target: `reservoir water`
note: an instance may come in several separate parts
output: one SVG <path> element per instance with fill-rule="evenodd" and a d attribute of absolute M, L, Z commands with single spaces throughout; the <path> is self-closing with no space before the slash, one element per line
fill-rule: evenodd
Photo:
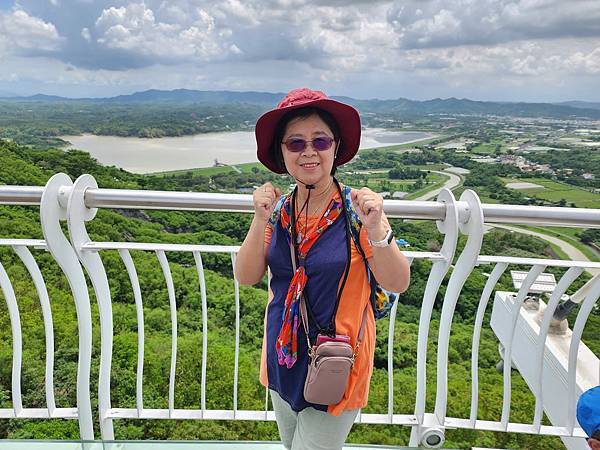
<path fill-rule="evenodd" d="M 88 134 L 79 136 L 60 136 L 73 145 L 67 147 L 87 151 L 103 165 L 113 165 L 134 173 L 148 173 L 213 166 L 216 158 L 220 163 L 235 164 L 257 161 L 254 132 L 239 131 L 201 134 L 192 136 L 168 137 L 151 139 L 131 137 L 97 136 Z M 387 146 L 419 141 L 433 137 L 431 133 L 415 131 L 390 131 L 378 128 L 369 128 L 362 131 L 361 149 Z"/>

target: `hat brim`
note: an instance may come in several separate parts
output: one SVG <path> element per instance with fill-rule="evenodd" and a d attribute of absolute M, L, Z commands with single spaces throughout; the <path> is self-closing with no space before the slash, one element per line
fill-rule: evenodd
<path fill-rule="evenodd" d="M 340 130 L 340 145 L 335 162 L 336 167 L 351 161 L 358 151 L 361 134 L 360 117 L 356 109 L 349 105 L 330 99 L 320 99 L 286 107 L 272 110 L 265 113 L 258 119 L 255 129 L 255 133 L 257 144 L 257 156 L 260 162 L 273 172 L 280 174 L 286 173 L 285 168 L 279 167 L 272 152 L 275 129 L 283 116 L 289 112 L 299 108 L 314 107 L 328 112 L 335 118 Z"/>

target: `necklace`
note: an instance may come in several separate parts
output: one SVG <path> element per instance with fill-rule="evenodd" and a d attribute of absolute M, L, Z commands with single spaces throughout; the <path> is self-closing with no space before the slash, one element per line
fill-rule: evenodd
<path fill-rule="evenodd" d="M 297 203 L 303 205 L 309 200 L 314 201 L 312 202 L 319 201 L 319 203 L 322 203 L 321 198 L 325 196 L 330 193 L 331 187 L 333 184 L 333 178 L 331 178 L 328 184 L 321 192 L 315 193 L 315 189 L 308 191 L 306 198 L 307 199 L 301 200 L 298 195 Z"/>
<path fill-rule="evenodd" d="M 296 227 L 298 235 L 298 239 L 301 241 L 304 236 L 308 235 L 310 229 L 317 226 L 318 220 L 309 224 L 308 220 L 309 216 L 313 218 L 319 214 L 324 213 L 323 209 L 329 205 L 331 201 L 330 195 L 325 196 L 325 194 L 330 193 L 332 182 L 324 190 L 315 196 L 319 200 L 316 205 L 304 204 L 299 213 Z M 307 199 L 312 200 L 308 196 Z"/>
<path fill-rule="evenodd" d="M 325 195 L 330 193 L 333 182 L 332 178 L 329 183 L 325 189 L 318 194 L 314 194 L 309 197 L 307 195 L 307 199 L 312 200 L 312 205 L 311 202 L 303 207 L 300 211 L 299 215 L 314 216 L 325 208 L 330 201 L 329 195 Z M 298 199 L 297 207 L 301 203 Z M 302 202 L 303 204 L 307 202 Z M 306 214 L 301 214 L 304 212 Z"/>

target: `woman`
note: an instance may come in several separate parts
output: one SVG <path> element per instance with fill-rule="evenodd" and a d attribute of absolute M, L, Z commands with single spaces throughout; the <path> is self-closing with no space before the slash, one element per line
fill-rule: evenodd
<path fill-rule="evenodd" d="M 262 279 L 268 266 L 271 270 L 270 299 L 266 314 L 260 382 L 270 389 L 280 435 L 286 449 L 341 449 L 360 408 L 366 406 L 374 356 L 375 322 L 370 303 L 370 287 L 362 255 L 349 235 L 342 188 L 333 176 L 337 167 L 351 160 L 358 151 L 361 129 L 359 113 L 350 106 L 330 99 L 322 92 L 299 88 L 290 92 L 275 109 L 261 116 L 256 125 L 257 153 L 259 160 L 274 173 L 289 173 L 297 182 L 296 188 L 279 203 L 281 192 L 268 182 L 253 193 L 255 214 L 247 235 L 236 258 L 235 275 L 241 284 L 255 284 Z M 302 325 L 298 298 L 301 293 L 308 307 L 309 338 L 313 344 L 318 332 L 347 336 L 354 348 L 362 325 L 364 335 L 341 401 L 330 406 L 306 402 L 303 392 L 309 361 L 307 338 Z M 367 188 L 351 191 L 350 198 L 361 222 L 360 245 L 372 271 L 381 286 L 395 292 L 404 292 L 408 287 L 410 275 L 408 262 L 398 249 L 383 211 L 383 198 Z M 297 270 L 292 267 L 290 242 L 295 242 Z"/>

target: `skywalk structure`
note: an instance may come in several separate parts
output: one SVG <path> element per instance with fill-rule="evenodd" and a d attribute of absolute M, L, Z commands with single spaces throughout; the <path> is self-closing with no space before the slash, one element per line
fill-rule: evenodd
<path fill-rule="evenodd" d="M 0 419 L 69 418 L 78 420 L 82 440 L 114 440 L 113 423 L 121 419 L 274 420 L 266 391 L 264 410 L 238 409 L 240 302 L 238 282 L 234 279 L 235 335 L 232 409 L 218 410 L 207 408 L 206 381 L 207 377 L 208 315 L 203 256 L 213 253 L 229 254 L 233 265 L 239 247 L 220 245 L 186 245 L 155 242 L 95 242 L 87 234 L 86 223 L 95 219 L 98 208 L 252 212 L 251 195 L 100 189 L 92 175 L 83 175 L 74 182 L 65 174 L 57 174 L 43 187 L 21 186 L 0 186 L 0 205 L 27 205 L 39 208 L 44 239 L 0 239 L 0 246 L 10 247 L 26 267 L 38 293 L 43 316 L 46 347 L 45 408 L 29 408 L 22 402 L 22 332 L 17 298 L 5 268 L 0 264 L 0 285 L 7 304 L 12 330 L 12 408 L 0 409 Z M 404 252 L 410 261 L 425 259 L 432 263 L 423 297 L 419 323 L 414 411 L 401 415 L 394 408 L 393 354 L 396 307 L 391 311 L 387 348 L 388 404 L 385 413 L 361 413 L 356 420 L 361 423 L 412 427 L 410 446 L 442 446 L 445 430 L 457 428 L 560 436 L 568 449 L 586 449 L 584 434 L 575 421 L 575 404 L 582 392 L 600 383 L 600 365 L 598 359 L 581 340 L 584 327 L 600 295 L 600 262 L 526 258 L 480 254 L 486 225 L 493 223 L 566 226 L 588 228 L 600 228 L 600 210 L 511 205 L 481 204 L 475 192 L 466 189 L 458 200 L 449 190 L 443 190 L 435 201 L 386 201 L 384 207 L 389 218 L 435 220 L 444 242 L 439 252 Z M 148 409 L 143 404 L 144 328 L 143 300 L 136 267 L 131 256 L 132 251 L 153 252 L 158 260 L 167 287 L 171 321 L 171 361 L 168 382 L 168 409 Z M 177 300 L 168 255 L 185 252 L 193 256 L 200 286 L 202 339 L 201 384 L 201 400 L 198 409 L 178 409 L 175 405 L 177 348 Z M 113 321 L 111 292 L 101 254 L 109 249 L 118 251 L 131 282 L 137 315 L 138 353 L 136 379 L 136 408 L 125 408 L 112 403 L 110 385 L 113 351 Z M 77 403 L 67 408 L 56 407 L 54 385 L 54 337 L 49 295 L 42 274 L 31 251 L 35 248 L 48 250 L 68 281 L 76 307 L 78 331 Z M 469 415 L 460 418 L 447 415 L 449 342 L 455 308 L 465 282 L 476 265 L 489 265 L 491 271 L 481 295 L 473 327 L 471 358 L 471 391 Z M 492 310 L 490 326 L 500 342 L 503 358 L 503 396 L 501 416 L 494 420 L 479 420 L 479 350 L 485 314 Z M 449 276 L 443 298 L 436 350 L 435 406 L 431 409 L 426 408 L 426 383 L 427 351 L 433 339 L 429 331 L 435 299 L 443 280 Z M 522 423 L 511 418 L 511 368 L 518 370 L 535 398 L 534 421 Z M 567 269 L 554 288 L 547 302 L 541 301 L 537 307 L 528 306 L 527 296 L 545 268 L 562 267 Z M 570 320 L 572 328 L 560 327 L 555 313 L 565 292 L 585 270 L 593 276 L 570 300 L 580 305 Z M 98 392 L 91 392 L 92 333 L 93 319 L 88 287 L 92 288 L 98 304 L 100 335 L 100 358 Z M 529 269 L 515 292 L 501 292 L 496 287 L 502 274 L 516 266 Z M 456 250 L 460 234 L 467 236 L 463 251 Z M 94 436 L 94 416 L 99 420 L 100 436 Z M 92 414 L 92 398 L 97 398 L 98 414 Z M 544 412 L 552 425 L 543 424 Z"/>

